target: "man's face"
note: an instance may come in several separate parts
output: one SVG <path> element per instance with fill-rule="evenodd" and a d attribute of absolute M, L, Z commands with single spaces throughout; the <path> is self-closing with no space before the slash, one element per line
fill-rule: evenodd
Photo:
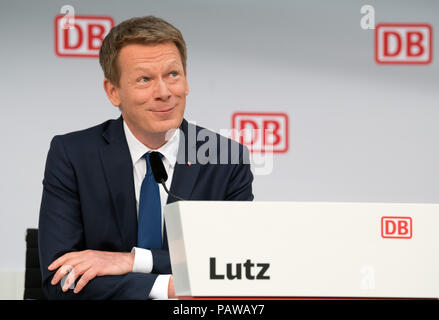
<path fill-rule="evenodd" d="M 170 42 L 154 45 L 130 44 L 125 46 L 120 50 L 118 58 L 118 65 L 120 72 L 120 78 L 119 87 L 112 86 L 113 94 L 109 94 L 112 104 L 120 106 L 123 118 L 133 132 L 144 136 L 165 133 L 171 129 L 178 128 L 182 122 L 186 101 L 186 96 L 189 91 L 187 80 L 179 52 L 175 44 Z M 108 94 L 107 84 L 104 85 Z"/>

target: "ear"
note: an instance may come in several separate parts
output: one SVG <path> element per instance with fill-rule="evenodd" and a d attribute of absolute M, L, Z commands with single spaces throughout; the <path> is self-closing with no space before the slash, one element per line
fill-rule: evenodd
<path fill-rule="evenodd" d="M 105 78 L 103 83 L 104 89 L 110 101 L 114 106 L 119 107 L 121 103 L 119 94 L 118 87 L 113 84 L 109 79 Z"/>

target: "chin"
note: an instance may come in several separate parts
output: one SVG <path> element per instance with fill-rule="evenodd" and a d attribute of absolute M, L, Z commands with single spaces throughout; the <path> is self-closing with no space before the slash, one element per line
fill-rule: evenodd
<path fill-rule="evenodd" d="M 183 119 L 181 118 L 179 119 L 174 119 L 164 120 L 158 121 L 152 124 L 151 128 L 153 132 L 158 133 L 163 133 L 168 131 L 169 130 L 179 128 Z"/>

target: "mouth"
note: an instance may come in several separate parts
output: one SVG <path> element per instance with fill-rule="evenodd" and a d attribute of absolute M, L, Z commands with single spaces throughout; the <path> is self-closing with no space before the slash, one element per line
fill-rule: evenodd
<path fill-rule="evenodd" d="M 174 110 L 176 106 L 171 107 L 163 108 L 155 110 L 150 110 L 153 112 L 161 114 L 168 113 Z"/>

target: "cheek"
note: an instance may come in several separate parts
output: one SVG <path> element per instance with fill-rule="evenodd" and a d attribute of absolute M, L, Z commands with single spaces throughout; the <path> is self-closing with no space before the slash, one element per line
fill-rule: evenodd
<path fill-rule="evenodd" d="M 169 87 L 170 92 L 174 95 L 177 96 L 186 96 L 185 91 L 186 93 L 186 83 L 183 81 L 172 84 Z"/>
<path fill-rule="evenodd" d="M 138 89 L 140 90 L 134 89 L 128 91 L 124 97 L 124 99 L 127 105 L 134 106 L 138 105 L 143 104 L 149 100 L 151 95 L 150 94 L 148 89 Z"/>
<path fill-rule="evenodd" d="M 150 100 L 151 96 L 148 89 L 144 89 L 140 90 L 135 90 L 135 92 L 133 94 L 133 99 L 135 104 L 143 104 Z"/>

